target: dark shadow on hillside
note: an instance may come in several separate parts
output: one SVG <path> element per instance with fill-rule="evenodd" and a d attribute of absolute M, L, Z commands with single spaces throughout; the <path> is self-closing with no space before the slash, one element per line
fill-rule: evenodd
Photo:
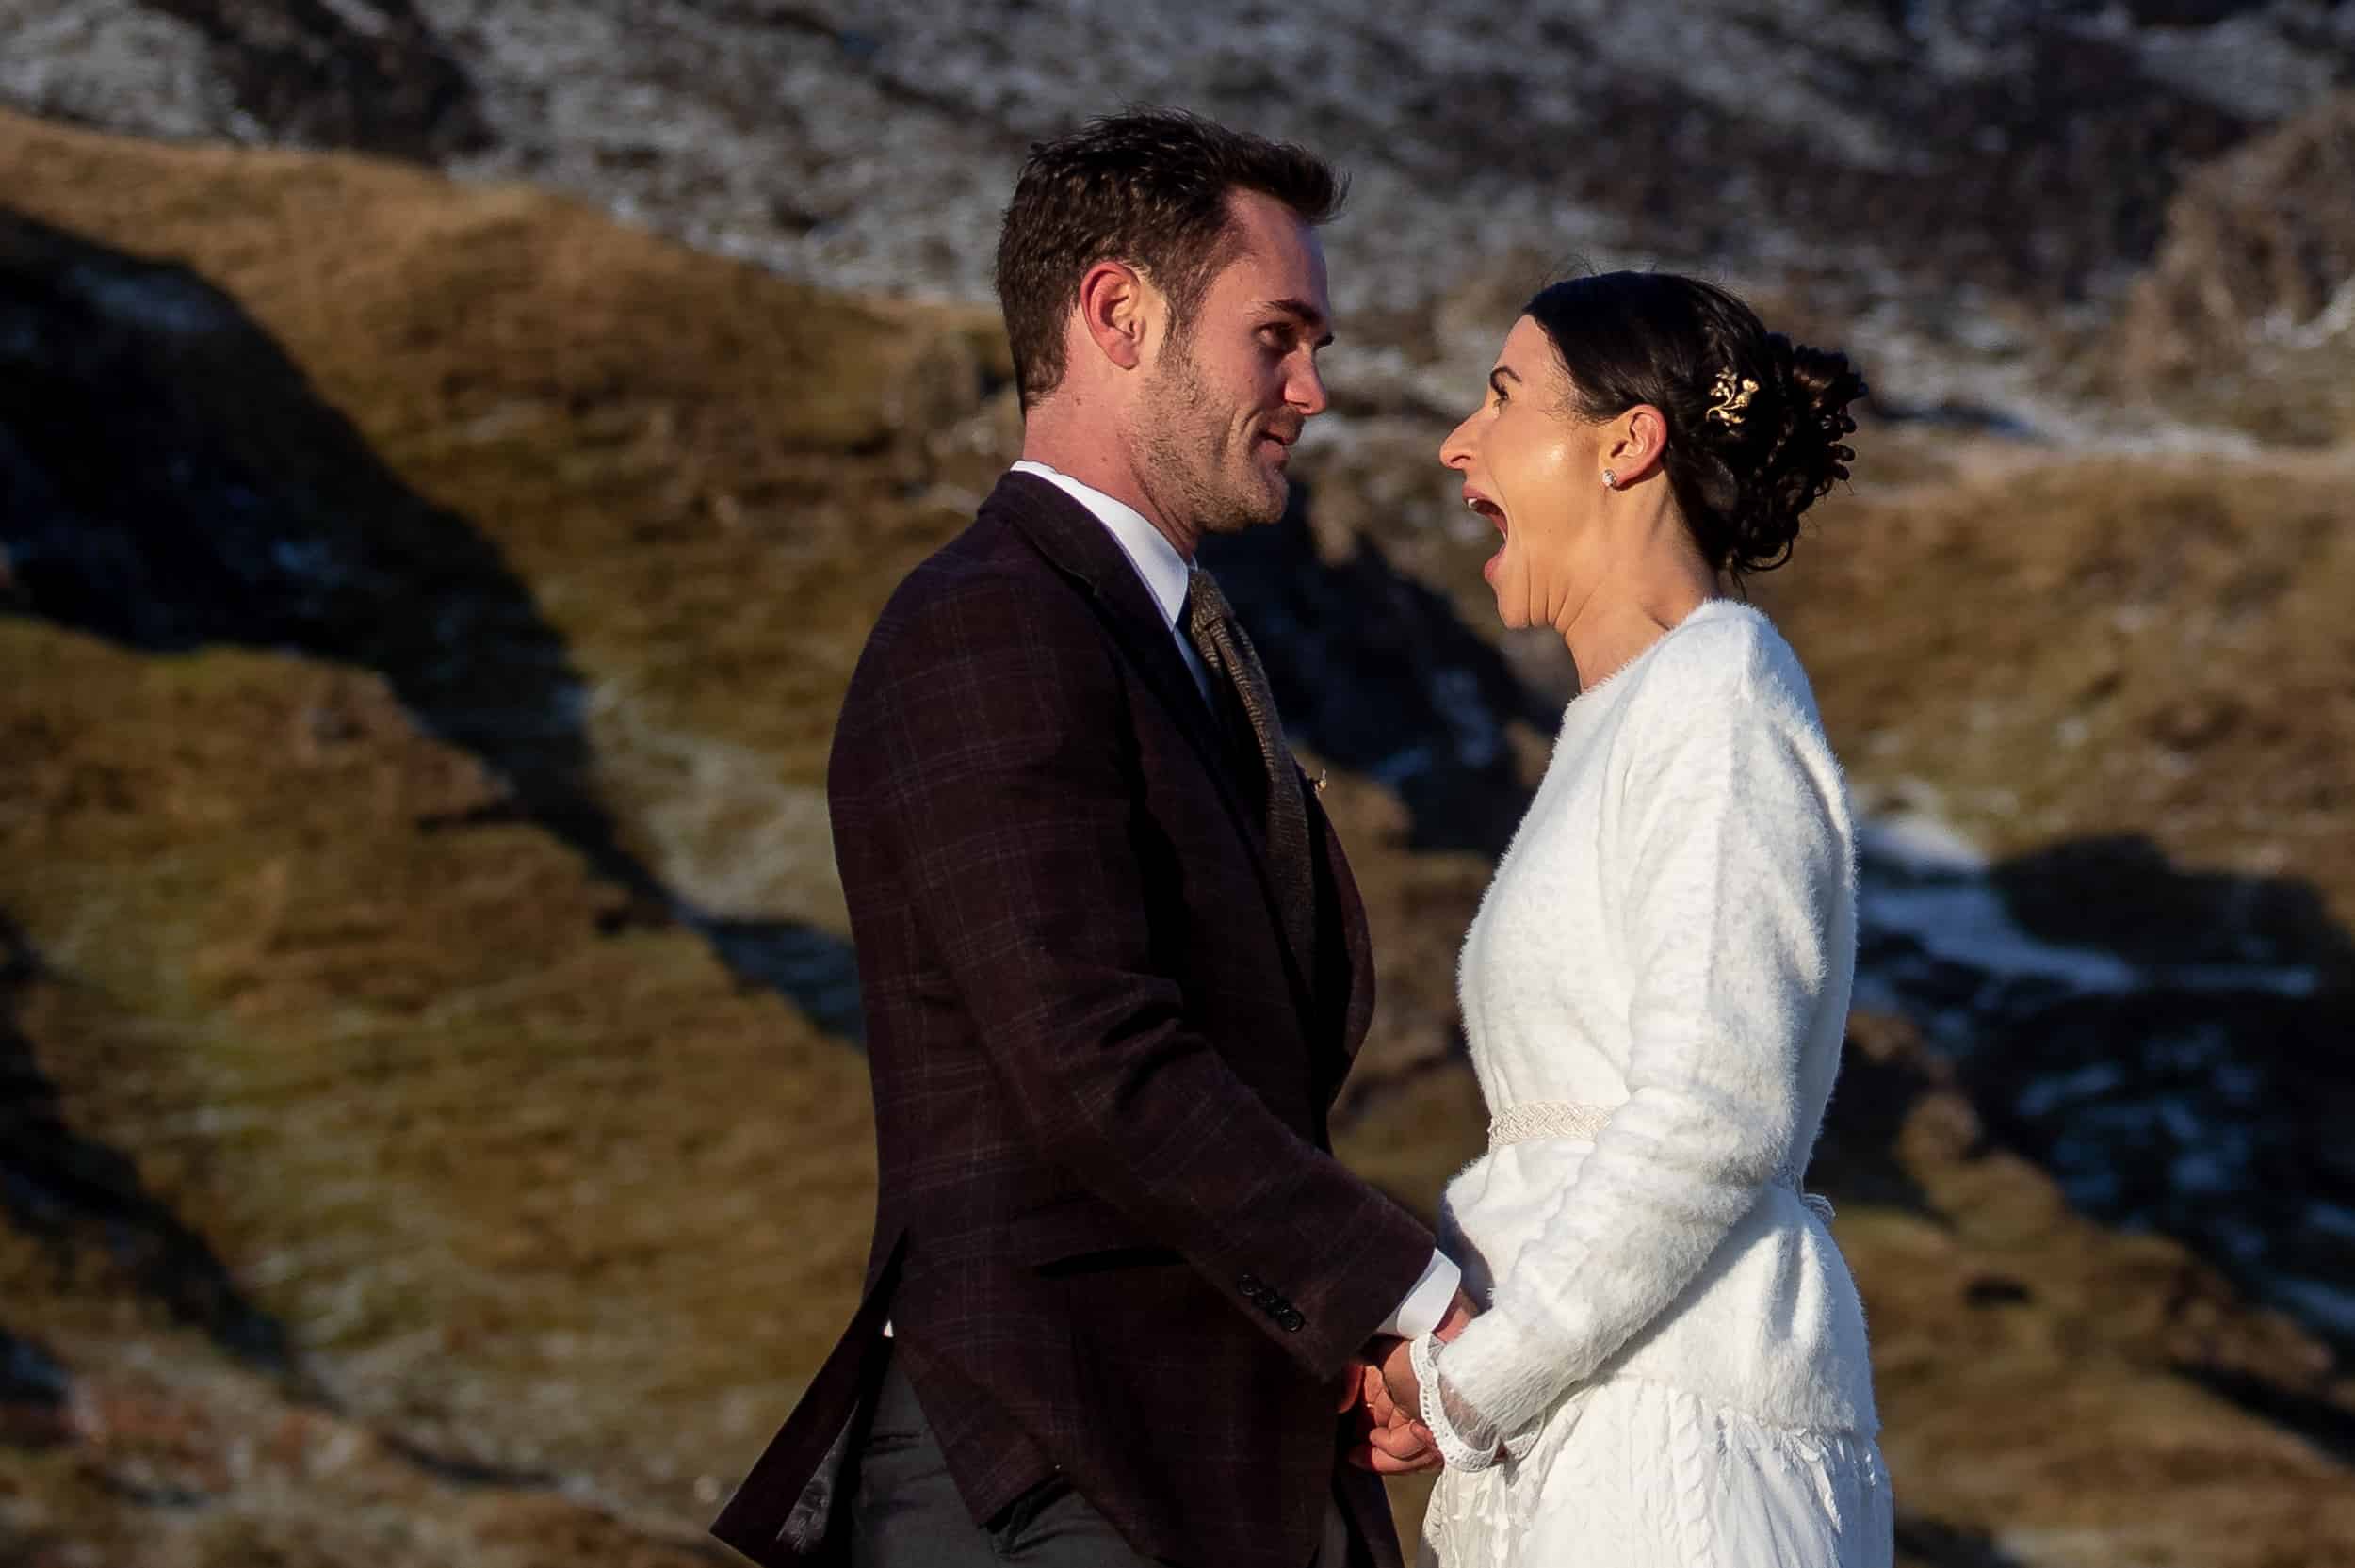
<path fill-rule="evenodd" d="M 1495 647 L 1464 625 L 1444 597 L 1391 565 L 1372 540 L 1361 537 L 1348 560 L 1329 565 L 1319 557 L 1304 517 L 1314 500 L 1305 484 L 1294 483 L 1289 513 L 1279 525 L 1209 539 L 1201 552 L 1260 651 L 1288 731 L 1333 765 L 1370 776 L 1395 791 L 1412 814 L 1411 847 L 1502 853 L 1528 803 L 1504 731 L 1513 719 L 1527 719 L 1550 737 L 1560 713 L 1524 688 Z"/>
<path fill-rule="evenodd" d="M 1987 1531 L 1902 1512 L 1896 1520 L 1895 1538 L 1901 1560 L 1918 1561 L 1932 1568 L 2025 1568 L 2022 1560 L 2002 1548 Z"/>
<path fill-rule="evenodd" d="M 67 1408 L 73 1383 L 72 1376 L 42 1345 L 0 1326 L 0 1447 L 28 1448 L 49 1447 L 68 1441 Z"/>
<path fill-rule="evenodd" d="M 378 1433 L 378 1439 L 388 1450 L 441 1480 L 467 1486 L 492 1486 L 518 1490 L 552 1489 L 561 1484 L 561 1477 L 553 1471 L 512 1468 L 434 1453 L 398 1432 Z"/>
<path fill-rule="evenodd" d="M 43 978 L 38 957 L 14 923 L 0 913 L 0 1215 L 51 1250 L 61 1271 L 72 1271 L 73 1254 L 88 1250 L 106 1253 L 146 1297 L 162 1304 L 175 1320 L 201 1329 L 222 1351 L 287 1382 L 291 1389 L 317 1398 L 295 1364 L 286 1332 L 279 1321 L 247 1298 L 209 1244 L 146 1188 L 130 1156 L 76 1130 L 64 1119 L 59 1095 L 16 1020 L 23 994 Z M 11 1385 L 20 1381 L 13 1350 L 8 1366 Z"/>
<path fill-rule="evenodd" d="M 1998 864 L 1981 876 L 1867 870 L 1866 948 L 1860 974 L 1954 1056 L 1957 1078 L 1995 1140 L 2044 1165 L 2081 1209 L 2107 1222 L 2170 1234 L 2345 1351 L 2355 1350 L 2355 1144 L 2345 1134 L 2355 1115 L 2355 1064 L 2345 1046 L 2355 1027 L 2355 943 L 2303 879 L 2185 869 L 2143 837 L 2081 838 Z"/>
<path fill-rule="evenodd" d="M 2355 1407 L 2288 1390 L 2262 1378 L 2204 1367 L 2189 1367 L 2177 1369 L 2197 1383 L 2263 1420 L 2293 1431 L 2343 1464 L 2355 1463 Z"/>
<path fill-rule="evenodd" d="M 379 671 L 427 731 L 480 757 L 512 790 L 518 808 L 558 834 L 641 904 L 705 930 L 740 977 L 759 984 L 804 984 L 791 994 L 814 1014 L 837 1018 L 853 966 L 846 943 L 784 924 L 766 934 L 732 927 L 725 939 L 626 849 L 593 787 L 583 685 L 562 641 L 494 542 L 471 524 L 408 490 L 237 302 L 187 268 L 131 257 L 0 207 L 0 557 L 9 561 L 9 599 L 33 614 L 149 652 L 175 652 L 217 642 L 300 653 Z"/>
<path fill-rule="evenodd" d="M 1807 1185 L 1840 1203 L 1892 1207 L 1940 1220 L 1926 1193 L 1899 1157 L 1899 1144 L 1908 1121 L 1927 1097 L 1957 1093 L 1952 1062 L 1925 1045 L 1917 1032 L 1899 1021 L 1861 1016 L 1852 1018 L 1836 1088 L 1808 1169 Z"/>
<path fill-rule="evenodd" d="M 430 162 L 488 148 L 495 139 L 475 87 L 466 71 L 411 0 L 139 0 L 142 5 L 191 25 L 206 39 L 214 64 L 242 110 L 281 140 L 308 146 L 346 148 Z"/>

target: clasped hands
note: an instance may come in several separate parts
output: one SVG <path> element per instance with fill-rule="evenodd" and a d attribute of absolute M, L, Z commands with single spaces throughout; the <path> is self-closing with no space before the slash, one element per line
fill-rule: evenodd
<path fill-rule="evenodd" d="M 1420 1418 L 1421 1391 L 1406 1340 L 1382 1336 L 1372 1344 L 1367 1359 L 1353 1362 L 1340 1390 L 1339 1413 L 1355 1417 L 1354 1441 L 1345 1453 L 1351 1463 L 1381 1475 L 1405 1474 L 1439 1469 L 1443 1462 L 1432 1433 Z M 1452 1340 L 1470 1322 L 1478 1308 L 1459 1287 L 1433 1335 L 1442 1341 Z"/>

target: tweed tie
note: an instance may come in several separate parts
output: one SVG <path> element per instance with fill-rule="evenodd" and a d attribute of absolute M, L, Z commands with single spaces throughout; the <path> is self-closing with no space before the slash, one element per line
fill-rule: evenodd
<path fill-rule="evenodd" d="M 1265 803 L 1267 847 L 1288 938 L 1305 975 L 1312 966 L 1315 901 L 1308 823 L 1298 775 L 1262 666 L 1213 576 L 1198 566 L 1192 569 L 1186 606 L 1186 630 L 1215 685 L 1224 685 L 1232 694 L 1248 724 L 1266 775 Z"/>

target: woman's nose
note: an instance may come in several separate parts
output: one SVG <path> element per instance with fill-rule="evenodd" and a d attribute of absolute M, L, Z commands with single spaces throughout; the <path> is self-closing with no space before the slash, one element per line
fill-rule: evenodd
<path fill-rule="evenodd" d="M 1469 432 L 1473 421 L 1469 417 L 1454 428 L 1443 442 L 1439 451 L 1439 460 L 1443 465 L 1453 468 L 1464 466 L 1471 460 L 1473 445 Z"/>

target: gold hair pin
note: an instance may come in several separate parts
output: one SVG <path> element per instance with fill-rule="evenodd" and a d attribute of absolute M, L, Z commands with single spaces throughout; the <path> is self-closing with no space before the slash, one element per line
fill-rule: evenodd
<path fill-rule="evenodd" d="M 1746 378 L 1740 380 L 1738 390 L 1730 369 L 1719 372 L 1711 389 L 1713 403 L 1706 412 L 1709 419 L 1722 422 L 1730 429 L 1738 429 L 1746 420 L 1744 412 L 1760 387 L 1758 382 Z"/>

